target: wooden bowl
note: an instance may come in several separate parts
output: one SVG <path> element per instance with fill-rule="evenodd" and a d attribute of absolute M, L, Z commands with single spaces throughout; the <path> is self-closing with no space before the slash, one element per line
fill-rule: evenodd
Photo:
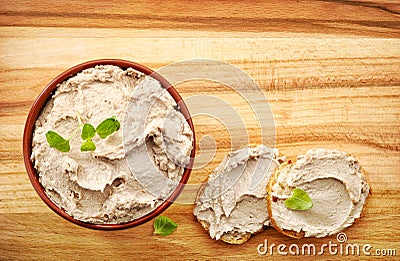
<path fill-rule="evenodd" d="M 67 220 L 76 224 L 87 228 L 103 230 L 114 230 L 130 228 L 144 223 L 157 216 L 169 207 L 178 196 L 184 187 L 188 180 L 191 172 L 195 155 L 195 137 L 193 124 L 188 110 L 181 97 L 177 91 L 173 88 L 169 82 L 160 75 L 152 70 L 142 65 L 130 61 L 115 59 L 100 59 L 86 62 L 73 67 L 60 74 L 48 84 L 36 99 L 28 115 L 25 126 L 23 140 L 23 153 L 25 165 L 29 178 L 34 188 L 42 200 L 56 213 Z M 43 187 L 39 181 L 39 177 L 30 158 L 32 151 L 32 138 L 35 127 L 35 123 L 41 112 L 51 98 L 58 85 L 70 77 L 85 69 L 96 66 L 97 65 L 114 65 L 125 69 L 130 67 L 147 75 L 150 75 L 161 83 L 161 84 L 170 94 L 179 105 L 181 111 L 193 132 L 193 148 L 191 152 L 189 165 L 185 168 L 181 179 L 171 196 L 159 206 L 149 213 L 144 216 L 128 222 L 119 224 L 96 224 L 79 221 L 68 214 L 61 208 L 56 205 L 47 195 Z"/>

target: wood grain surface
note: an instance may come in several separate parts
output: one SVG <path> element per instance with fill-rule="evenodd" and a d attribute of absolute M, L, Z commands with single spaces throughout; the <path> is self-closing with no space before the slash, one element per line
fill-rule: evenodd
<path fill-rule="evenodd" d="M 42 260 L 117 259 L 228 259 L 307 258 L 303 256 L 282 256 L 276 252 L 262 256 L 257 253 L 257 247 L 267 239 L 269 244 L 304 244 L 313 243 L 318 247 L 331 241 L 337 243 L 336 236 L 319 239 L 291 239 L 281 235 L 271 228 L 253 237 L 246 244 L 235 246 L 210 239 L 192 215 L 193 204 L 175 203 L 164 213 L 179 224 L 177 231 L 169 237 L 152 236 L 152 222 L 128 230 L 107 232 L 85 229 L 70 223 L 53 213 L 39 198 L 30 183 L 24 167 L 22 155 L 22 134 L 26 118 L 34 100 L 50 80 L 69 67 L 88 60 L 103 58 L 121 58 L 141 63 L 156 70 L 171 63 L 194 58 L 210 58 L 229 63 L 245 71 L 257 82 L 267 98 L 273 112 L 276 128 L 276 146 L 282 154 L 291 157 L 315 147 L 336 148 L 349 152 L 357 157 L 368 174 L 373 192 L 368 201 L 363 217 L 351 227 L 345 230 L 349 243 L 372 244 L 371 254 L 376 254 L 378 249 L 396 249 L 397 257 L 377 256 L 330 255 L 327 250 L 323 256 L 310 257 L 341 260 L 378 259 L 384 260 L 400 258 L 400 1 L 372 0 L 344 1 L 242 1 L 165 1 L 161 2 L 127 1 L 0 1 L 0 209 L 0 260 L 38 259 Z M 199 168 L 193 170 L 189 183 L 200 184 L 232 148 L 228 130 L 222 121 L 198 114 L 193 118 L 196 130 Z M 188 81 L 175 87 L 186 100 L 196 95 L 212 95 L 233 106 L 245 123 L 251 146 L 262 142 L 259 123 L 249 104 L 236 92 L 227 86 L 207 81 Z M 207 141 L 207 135 L 212 137 L 216 146 L 215 155 L 209 162 L 201 156 L 213 151 L 209 141 L 199 146 L 201 140 Z M 211 104 L 191 104 L 210 109 Z M 211 108 L 217 111 L 222 109 L 217 106 Z"/>

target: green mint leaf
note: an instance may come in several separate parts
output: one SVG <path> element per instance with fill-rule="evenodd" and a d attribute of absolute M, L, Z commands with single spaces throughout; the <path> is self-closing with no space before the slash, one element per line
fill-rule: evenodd
<path fill-rule="evenodd" d="M 165 216 L 160 216 L 155 219 L 153 224 L 154 228 L 154 234 L 160 235 L 163 236 L 167 236 L 173 233 L 176 229 L 178 225 L 179 224 L 174 223 L 171 219 Z"/>
<path fill-rule="evenodd" d="M 81 137 L 83 140 L 87 140 L 92 138 L 94 137 L 96 133 L 96 129 L 90 124 L 86 123 L 86 125 L 85 123 L 82 129 Z"/>
<path fill-rule="evenodd" d="M 103 139 L 110 135 L 116 131 L 118 131 L 120 127 L 120 122 L 114 117 L 106 119 L 97 126 L 96 131 L 101 138 Z"/>
<path fill-rule="evenodd" d="M 68 152 L 70 151 L 70 147 L 69 140 L 64 139 L 62 136 L 53 131 L 49 131 L 46 133 L 46 137 L 48 144 L 49 142 L 50 147 L 52 147 L 62 152 Z"/>
<path fill-rule="evenodd" d="M 94 143 L 91 139 L 90 139 L 86 140 L 86 141 L 82 143 L 80 150 L 84 152 L 85 151 L 93 151 L 97 148 L 96 147 Z"/>
<path fill-rule="evenodd" d="M 293 189 L 291 197 L 285 200 L 285 204 L 287 208 L 294 210 L 306 210 L 310 209 L 313 205 L 313 203 L 311 199 L 307 193 L 303 190 L 299 188 L 294 188 L 296 189 Z"/>

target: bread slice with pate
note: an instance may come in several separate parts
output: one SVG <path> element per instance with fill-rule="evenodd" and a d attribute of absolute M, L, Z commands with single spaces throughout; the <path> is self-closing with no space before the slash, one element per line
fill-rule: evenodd
<path fill-rule="evenodd" d="M 316 149 L 311 149 L 306 154 L 297 156 L 296 159 L 288 160 L 279 166 L 271 178 L 267 187 L 268 214 L 271 219 L 272 224 L 277 230 L 286 235 L 294 238 L 311 237 L 322 237 L 335 234 L 352 225 L 354 221 L 360 217 L 370 191 L 365 173 L 356 159 L 352 156 L 338 150 Z M 299 188 L 308 193 L 314 205 L 309 210 L 293 210 L 288 208 L 285 204 L 285 200 L 291 196 L 294 188 Z"/>
<path fill-rule="evenodd" d="M 270 225 L 270 220 L 268 215 L 266 198 L 267 194 L 266 187 L 271 176 L 279 165 L 277 158 L 279 154 L 277 150 L 260 145 L 254 148 L 245 148 L 229 153 L 209 177 L 207 181 L 203 183 L 198 193 L 194 210 L 194 214 L 203 227 L 209 234 L 211 238 L 233 244 L 241 244 L 247 241 L 252 235 L 261 231 L 266 227 Z"/>

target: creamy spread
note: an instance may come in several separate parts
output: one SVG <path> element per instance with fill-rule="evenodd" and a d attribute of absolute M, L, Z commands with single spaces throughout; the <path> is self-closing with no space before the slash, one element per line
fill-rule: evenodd
<path fill-rule="evenodd" d="M 189 156 L 192 149 L 193 134 L 177 104 L 167 90 L 162 87 L 158 81 L 131 68 L 125 70 L 111 65 L 101 65 L 85 70 L 61 83 L 37 120 L 33 136 L 31 159 L 48 196 L 56 204 L 77 220 L 93 223 L 124 223 L 145 215 L 160 205 L 172 192 L 182 176 L 185 167 L 189 162 Z M 93 139 L 97 148 L 92 152 L 80 152 L 82 140 L 79 133 L 70 141 L 71 151 L 64 153 L 50 147 L 45 138 L 46 131 L 52 130 L 67 138 L 79 125 L 78 116 L 84 122 L 96 126 L 103 120 L 114 115 L 121 123 L 121 129 L 102 140 L 97 134 Z M 144 177 L 150 170 L 152 174 L 152 182 L 148 182 Z"/>
<path fill-rule="evenodd" d="M 353 223 L 355 219 L 359 218 L 369 192 L 369 186 L 359 164 L 354 157 L 337 150 L 313 149 L 308 151 L 305 155 L 298 155 L 296 162 L 281 169 L 276 182 L 271 189 L 272 200 L 271 205 L 272 216 L 278 227 L 284 230 L 289 230 L 303 233 L 307 237 L 322 237 L 334 234 L 339 232 Z M 284 200 L 291 196 L 291 191 L 296 187 L 300 188 L 307 192 L 313 202 L 313 207 L 305 211 L 296 211 L 288 209 L 285 205 Z"/>
<path fill-rule="evenodd" d="M 218 240 L 225 234 L 240 234 L 255 233 L 263 229 L 264 226 L 268 226 L 270 222 L 267 210 L 266 193 L 266 187 L 271 175 L 279 164 L 276 158 L 279 152 L 275 149 L 270 149 L 262 145 L 252 148 L 245 148 L 229 153 L 210 176 L 208 181 L 199 192 L 195 208 L 194 213 L 198 220 L 207 226 L 210 236 Z"/>

